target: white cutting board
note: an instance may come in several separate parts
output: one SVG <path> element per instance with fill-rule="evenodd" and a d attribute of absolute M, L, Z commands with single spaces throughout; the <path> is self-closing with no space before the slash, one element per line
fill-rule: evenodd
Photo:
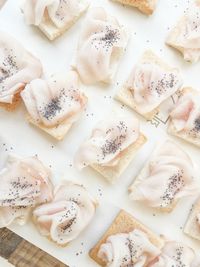
<path fill-rule="evenodd" d="M 0 161 L 2 166 L 5 153 L 14 152 L 19 155 L 26 156 L 37 154 L 46 165 L 51 167 L 53 174 L 53 182 L 56 184 L 63 179 L 69 179 L 78 181 L 85 185 L 92 194 L 98 198 L 100 204 L 94 219 L 88 228 L 82 233 L 80 237 L 65 248 L 58 247 L 40 235 L 31 223 L 23 227 L 12 225 L 10 229 L 71 267 L 83 267 L 98 266 L 88 256 L 88 251 L 98 240 L 109 225 L 120 208 L 127 210 L 155 231 L 166 235 L 170 238 L 184 241 L 195 249 L 200 250 L 200 243 L 189 238 L 182 233 L 182 229 L 194 199 L 190 198 L 183 200 L 171 214 L 160 214 L 139 204 L 131 202 L 128 197 L 127 188 L 148 158 L 156 144 L 167 138 L 166 125 L 161 122 L 157 127 L 139 117 L 141 122 L 141 128 L 148 138 L 148 142 L 139 152 L 134 160 L 115 185 L 110 185 L 99 175 L 90 169 L 79 172 L 72 165 L 75 152 L 84 139 L 88 136 L 93 126 L 114 108 L 121 112 L 131 112 L 112 99 L 112 97 L 126 78 L 132 67 L 145 50 L 150 48 L 171 65 L 181 68 L 184 78 L 184 83 L 195 88 L 200 88 L 200 77 L 199 72 L 200 62 L 194 65 L 184 62 L 181 56 L 175 51 L 165 46 L 164 41 L 169 30 L 191 1 L 183 0 L 160 0 L 157 8 L 153 16 L 148 17 L 132 8 L 125 7 L 107 0 L 92 0 L 91 6 L 102 6 L 109 12 L 117 17 L 120 22 L 128 27 L 131 37 L 126 52 L 120 64 L 114 83 L 107 87 L 99 85 L 88 87 L 83 86 L 83 90 L 89 98 L 88 108 L 78 123 L 76 123 L 63 141 L 57 142 L 40 130 L 29 125 L 24 118 L 24 106 L 12 114 L 0 109 L 0 145 L 1 157 Z M 25 25 L 20 9 L 21 0 L 8 0 L 0 12 L 0 29 L 11 34 L 36 56 L 41 59 L 46 74 L 69 69 L 74 56 L 80 29 L 84 21 L 84 16 L 64 35 L 53 42 L 48 41 L 39 30 Z M 200 150 L 173 137 L 191 156 L 195 164 L 199 165 Z M 155 120 L 153 124 L 158 124 Z"/>

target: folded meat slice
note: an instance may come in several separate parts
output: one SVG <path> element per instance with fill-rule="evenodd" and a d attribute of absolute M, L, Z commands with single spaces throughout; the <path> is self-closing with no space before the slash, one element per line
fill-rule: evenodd
<path fill-rule="evenodd" d="M 148 62 L 142 62 L 136 65 L 131 74 L 127 82 L 126 86 L 131 92 L 133 96 L 137 111 L 141 114 L 145 114 L 150 112 L 156 108 L 165 100 L 175 93 L 181 87 L 182 83 L 182 79 L 178 70 L 176 69 L 167 70 L 167 69 L 153 62 L 152 63 Z"/>
<path fill-rule="evenodd" d="M 195 253 L 191 248 L 184 244 L 179 242 L 171 241 L 172 242 L 167 242 L 162 250 L 162 252 L 160 256 L 155 260 L 155 263 L 149 265 L 149 267 L 183 267 L 181 266 L 188 267 L 196 267 L 197 265 L 196 257 L 197 257 Z"/>
<path fill-rule="evenodd" d="M 127 116 L 119 116 L 114 118 L 99 122 L 92 132 L 91 137 L 82 144 L 76 154 L 75 158 L 75 162 L 76 166 L 80 169 L 92 164 L 99 164 L 105 166 L 113 166 L 117 165 L 118 161 L 120 160 L 120 156 L 122 152 L 138 139 L 139 135 L 139 121 L 135 118 Z"/>
<path fill-rule="evenodd" d="M 57 28 L 60 28 L 67 27 L 67 25 L 71 25 L 81 14 L 88 6 L 89 2 L 86 0 L 32 0 L 26 0 L 23 7 L 23 11 L 25 16 L 25 19 L 27 24 L 31 24 L 39 26 L 48 14 L 49 18 Z"/>
<path fill-rule="evenodd" d="M 170 115 L 171 121 L 176 132 L 183 132 L 192 137 L 193 138 L 200 138 L 200 94 L 199 92 L 192 89 L 185 89 L 177 102 L 175 107 L 172 111 Z"/>
<path fill-rule="evenodd" d="M 60 124 L 64 121 L 68 121 L 72 123 L 78 119 L 78 116 L 85 106 L 87 101 L 87 99 L 85 95 L 79 91 L 79 82 L 78 75 L 73 71 L 69 71 L 67 74 L 59 73 L 52 75 L 48 80 L 38 79 L 34 80 L 29 84 L 25 88 L 21 94 L 21 96 L 31 117 L 38 123 L 40 123 L 47 127 L 53 127 Z"/>
<path fill-rule="evenodd" d="M 6 227 L 13 223 L 14 222 L 20 225 L 24 225 L 27 221 L 30 215 L 31 211 L 32 208 L 27 206 L 18 206 L 14 207 L 0 207 L 0 226 L 1 228 Z"/>
<path fill-rule="evenodd" d="M 32 54 L 25 50 L 21 44 L 12 37 L 7 34 L 3 32 L 0 32 L 0 102 L 7 103 L 11 104 L 15 95 L 24 88 L 26 84 L 32 80 L 41 76 L 42 72 L 42 67 L 40 61 L 33 56 Z"/>
<path fill-rule="evenodd" d="M 32 208 L 39 204 L 47 202 L 52 199 L 52 185 L 50 179 L 50 172 L 36 157 L 32 157 L 21 159 L 17 157 L 10 155 L 8 158 L 6 166 L 1 170 L 0 175 L 0 227 L 4 227 L 10 224 L 16 219 L 22 223 L 25 223 L 28 214 Z"/>
<path fill-rule="evenodd" d="M 200 54 L 200 2 L 199 0 L 195 0 L 191 5 L 186 11 L 183 16 L 172 31 L 170 33 L 166 40 L 167 44 L 168 44 L 180 50 L 183 54 L 184 58 L 188 61 L 195 62 L 199 60 Z"/>
<path fill-rule="evenodd" d="M 97 82 L 106 82 L 110 83 L 115 73 L 119 63 L 119 61 L 124 51 L 127 44 L 128 38 L 127 34 L 123 26 L 121 26 L 115 18 L 106 13 L 104 9 L 99 7 L 99 8 L 91 8 L 83 26 L 79 41 L 77 52 L 76 63 L 75 69 L 76 68 L 80 76 L 82 81 L 87 84 L 93 84 Z"/>
<path fill-rule="evenodd" d="M 171 205 L 175 204 L 177 200 L 185 196 L 193 195 L 199 193 L 200 187 L 195 175 L 195 170 L 192 162 L 188 155 L 178 146 L 174 143 L 170 141 L 166 141 L 163 145 L 155 154 L 151 159 L 147 165 L 147 172 L 138 179 L 133 184 L 130 188 L 130 198 L 133 200 L 142 201 L 147 205 L 153 207 L 160 208 L 164 208 L 171 207 Z"/>
<path fill-rule="evenodd" d="M 54 196 L 53 200 L 49 203 L 41 205 L 34 210 L 33 214 L 35 222 L 41 234 L 48 237 L 53 241 L 60 245 L 65 245 L 69 242 L 75 239 L 86 227 L 90 222 L 95 212 L 95 201 L 89 194 L 83 186 L 69 182 L 64 182 L 55 189 Z"/>
<path fill-rule="evenodd" d="M 102 244 L 100 248 L 98 253 L 98 257 L 102 259 L 106 264 L 106 266 L 110 267 L 114 267 L 118 266 L 123 267 L 133 266 L 141 267 L 145 266 L 162 252 L 152 244 L 148 238 L 148 236 L 142 231 L 135 228 L 132 232 L 126 233 L 122 233 L 110 236 L 106 241 L 106 243 Z"/>

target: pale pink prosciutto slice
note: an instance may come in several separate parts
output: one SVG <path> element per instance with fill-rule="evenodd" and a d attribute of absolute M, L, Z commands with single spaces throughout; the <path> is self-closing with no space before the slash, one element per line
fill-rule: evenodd
<path fill-rule="evenodd" d="M 145 266 L 153 259 L 159 255 L 161 251 L 151 243 L 146 234 L 140 230 L 136 229 L 132 231 L 133 232 L 116 234 L 109 237 L 108 238 L 105 243 L 102 244 L 98 252 L 98 257 L 102 259 L 106 264 L 106 266 L 111 267 L 126 267 L 130 266 L 137 267 L 141 267 Z"/>
<path fill-rule="evenodd" d="M 140 114 L 144 114 L 150 112 L 156 108 L 165 100 L 175 93 L 181 87 L 182 83 L 182 79 L 178 70 L 176 69 L 169 71 L 166 70 L 160 66 L 154 63 L 139 63 L 134 69 L 129 78 L 127 82 L 127 87 L 132 93 L 136 107 Z"/>
<path fill-rule="evenodd" d="M 87 84 L 93 84 L 97 82 L 111 82 L 113 77 L 115 73 L 121 57 L 127 44 L 128 38 L 127 34 L 123 26 L 121 26 L 115 18 L 106 13 L 104 9 L 99 7 L 99 8 L 91 8 L 83 26 L 79 41 L 77 52 L 76 63 L 75 69 L 76 68 L 80 76 L 82 81 Z"/>
<path fill-rule="evenodd" d="M 196 91 L 190 90 L 189 91 L 185 92 L 179 99 L 177 103 L 175 108 L 173 110 L 170 115 L 171 119 L 171 121 L 177 132 L 184 132 L 195 138 L 200 138 L 200 93 Z"/>
<path fill-rule="evenodd" d="M 83 186 L 69 182 L 65 182 L 59 186 L 55 189 L 53 201 L 47 204 L 44 204 L 35 209 L 33 214 L 35 219 L 35 222 L 39 230 L 42 235 L 47 236 L 52 240 L 58 244 L 63 245 L 75 239 L 86 227 L 90 222 L 95 212 L 95 201 L 89 194 Z"/>
<path fill-rule="evenodd" d="M 194 0 L 190 7 L 189 7 L 180 21 L 175 27 L 176 28 L 172 30 L 167 39 L 167 43 L 171 43 L 180 48 L 181 49 L 185 59 L 189 61 L 194 62 L 198 61 L 200 56 L 200 3 L 198 0 Z"/>
<path fill-rule="evenodd" d="M 92 164 L 98 164 L 106 166 L 112 166 L 116 165 L 120 159 L 121 153 L 138 139 L 139 135 L 139 122 L 136 118 L 123 116 L 114 118 L 99 122 L 92 132 L 91 137 L 82 144 L 76 154 L 75 158 L 75 162 L 76 166 L 80 169 Z"/>
<path fill-rule="evenodd" d="M 73 23 L 81 14 L 88 7 L 89 3 L 87 0 L 33 0 L 26 0 L 23 7 L 23 10 L 27 24 L 29 24 L 40 25 L 44 18 L 45 14 L 46 13 L 47 13 L 50 19 L 54 24 L 56 27 L 61 28 L 66 27 L 69 25 L 73 24 Z"/>
<path fill-rule="evenodd" d="M 184 244 L 179 242 L 171 241 L 172 242 L 167 242 L 162 250 L 162 252 L 160 256 L 155 260 L 155 263 L 149 265 L 148 267 L 193 267 L 197 267 L 196 255 L 194 251 L 191 248 Z"/>
<path fill-rule="evenodd" d="M 160 148 L 157 152 L 151 159 L 148 164 L 147 171 L 139 180 L 130 187 L 130 199 L 143 202 L 147 205 L 153 207 L 161 207 L 161 208 L 170 206 L 175 201 L 183 197 L 191 195 L 198 194 L 200 190 L 199 184 L 195 176 L 195 171 L 192 163 L 189 157 L 181 148 L 171 141 L 167 141 Z"/>
<path fill-rule="evenodd" d="M 13 98 L 15 94 L 24 88 L 26 84 L 32 80 L 41 76 L 42 71 L 42 67 L 40 61 L 33 56 L 32 54 L 25 50 L 21 44 L 12 37 L 7 34 L 3 32 L 0 32 L 0 102 L 8 103 L 12 103 Z"/>
<path fill-rule="evenodd" d="M 48 169 L 35 157 L 31 157 L 22 159 L 9 155 L 6 166 L 1 170 L 0 175 L 0 227 L 4 227 L 10 224 L 16 219 L 24 223 L 32 207 L 36 206 L 36 205 L 50 201 L 52 198 L 52 185 L 50 179 L 50 173 Z"/>
<path fill-rule="evenodd" d="M 77 73 L 73 71 L 66 73 L 59 73 L 52 75 L 48 80 L 38 79 L 34 80 L 29 84 L 25 88 L 21 94 L 21 96 L 31 117 L 38 123 L 40 123 L 48 127 L 53 127 L 59 124 L 64 121 L 67 121 L 71 123 L 75 122 L 86 105 L 87 99 L 85 95 L 79 91 L 79 81 Z"/>
<path fill-rule="evenodd" d="M 30 217 L 31 211 L 32 208 L 27 206 L 14 206 L 12 207 L 0 207 L 0 227 L 6 227 L 13 223 L 14 222 L 18 224 L 19 225 L 23 225 L 27 222 L 29 217 Z"/>

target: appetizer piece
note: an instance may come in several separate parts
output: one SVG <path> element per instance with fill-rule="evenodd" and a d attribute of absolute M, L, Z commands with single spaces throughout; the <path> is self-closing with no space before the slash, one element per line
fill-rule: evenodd
<path fill-rule="evenodd" d="M 91 8 L 83 26 L 78 45 L 77 52 L 76 60 L 74 68 L 77 70 L 83 83 L 88 84 L 94 84 L 98 82 L 103 82 L 108 83 L 112 82 L 114 76 L 118 67 L 120 58 L 121 58 L 125 50 L 128 41 L 128 37 L 127 33 L 122 25 L 113 17 L 106 13 L 104 9 L 99 7 L 99 8 Z"/>
<path fill-rule="evenodd" d="M 146 137 L 140 132 L 139 126 L 139 122 L 136 118 L 128 116 L 116 116 L 115 118 L 111 118 L 104 121 L 100 121 L 97 125 L 93 130 L 91 135 L 89 139 L 84 142 L 80 147 L 76 154 L 75 159 L 75 165 L 80 169 L 89 166 L 93 168 L 103 176 L 110 182 L 113 183 L 123 172 L 127 167 L 137 152 L 146 141 Z"/>
<path fill-rule="evenodd" d="M 22 47 L 23 46 L 14 39 L 14 38 L 3 32 L 0 32 L 0 93 L 0 105 L 8 110 L 12 110 L 16 107 L 20 100 L 20 91 L 22 91 L 27 83 L 36 78 L 40 77 L 42 73 L 42 67 L 40 61 Z"/>
<path fill-rule="evenodd" d="M 113 0 L 111 1 L 119 2 L 119 3 L 135 7 L 139 9 L 142 13 L 149 15 L 151 15 L 154 11 L 156 7 L 156 5 L 158 1 L 159 0 Z"/>
<path fill-rule="evenodd" d="M 73 25 L 87 9 L 89 5 L 89 0 L 69 0 L 67 1 L 63 0 L 57 1 L 59 0 L 25 0 L 23 10 L 25 18 L 26 23 L 30 25 L 34 25 L 38 27 L 45 34 L 49 40 L 53 40 L 61 35 Z"/>
<path fill-rule="evenodd" d="M 168 130 L 169 133 L 178 137 L 179 137 L 184 140 L 195 145 L 196 146 L 200 147 L 200 92 L 195 90 L 191 88 L 184 88 L 181 92 L 181 94 L 175 107 L 170 114 L 170 121 L 169 125 Z"/>
<path fill-rule="evenodd" d="M 53 200 L 50 203 L 44 204 L 36 208 L 33 213 L 34 221 L 40 233 L 59 245 L 61 246 L 65 246 L 71 241 L 78 237 L 81 232 L 85 229 L 92 219 L 94 215 L 97 203 L 89 194 L 83 186 L 78 184 L 73 183 L 68 181 L 55 188 Z"/>
<path fill-rule="evenodd" d="M 146 266 L 156 257 L 161 253 L 161 249 L 164 243 L 163 240 L 140 222 L 129 214 L 124 211 L 120 211 L 116 218 L 98 243 L 91 249 L 89 254 L 91 258 L 101 266 L 114 267 L 119 266 L 123 267 L 128 266 Z"/>
<path fill-rule="evenodd" d="M 159 111 L 159 106 L 167 99 L 180 89 L 182 85 L 182 79 L 178 69 L 170 67 L 159 58 L 151 51 L 146 51 L 141 59 L 137 65 L 133 69 L 128 79 L 121 90 L 120 89 L 115 98 L 135 111 L 147 119 L 152 119 Z"/>
<path fill-rule="evenodd" d="M 22 159 L 12 155 L 9 155 L 7 161 L 6 166 L 1 170 L 0 175 L 0 227 L 5 227 L 9 225 L 15 221 L 20 224 L 24 224 L 25 223 L 32 208 L 39 204 L 47 202 L 52 199 L 52 185 L 50 179 L 51 174 L 49 170 L 36 157 L 30 157 Z"/>
<path fill-rule="evenodd" d="M 155 151 L 151 157 L 150 161 L 147 163 L 133 183 L 129 188 L 130 192 L 130 198 L 133 200 L 139 201 L 150 207 L 156 208 L 167 212 L 171 212 L 174 208 L 179 200 L 184 197 L 197 194 L 200 192 L 200 186 L 197 178 L 195 175 L 195 169 L 191 160 L 187 153 L 184 151 L 177 145 L 171 141 L 168 140 L 160 147 Z"/>
<path fill-rule="evenodd" d="M 195 239 L 200 240 L 200 198 L 199 198 L 193 207 L 191 211 L 184 228 L 184 233 Z"/>
<path fill-rule="evenodd" d="M 176 49 L 182 53 L 185 60 L 188 61 L 193 62 L 193 63 L 198 61 L 200 57 L 200 45 L 199 41 L 200 35 L 200 0 L 195 0 L 192 2 L 194 2 L 189 9 L 187 9 L 183 16 L 172 30 L 168 36 L 166 40 L 166 44 Z"/>
<path fill-rule="evenodd" d="M 38 79 L 34 80 L 26 86 L 25 90 L 20 94 L 28 111 L 28 121 L 46 132 L 55 138 L 59 140 L 63 139 L 65 135 L 71 127 L 73 123 L 77 121 L 87 102 L 87 98 L 84 94 L 79 91 L 79 81 L 77 73 L 73 71 L 69 71 L 68 73 L 58 73 L 51 76 L 48 80 Z"/>
<path fill-rule="evenodd" d="M 191 248 L 184 244 L 180 242 L 171 241 L 166 243 L 162 250 L 162 254 L 156 259 L 155 259 L 153 263 L 148 266 L 150 267 L 198 267 L 200 262 L 199 261 L 195 252 Z"/>

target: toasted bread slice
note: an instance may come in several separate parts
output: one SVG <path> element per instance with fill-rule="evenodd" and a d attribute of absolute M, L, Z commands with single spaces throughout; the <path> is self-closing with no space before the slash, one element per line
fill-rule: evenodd
<path fill-rule="evenodd" d="M 132 6 L 137 8 L 143 13 L 147 15 L 151 15 L 154 11 L 156 7 L 157 1 L 159 0 L 113 0 L 111 1 L 119 2 L 123 4 Z"/>
<path fill-rule="evenodd" d="M 159 248 L 162 248 L 164 244 L 164 240 L 135 218 L 131 215 L 123 210 L 121 210 L 116 217 L 111 225 L 102 237 L 94 247 L 90 250 L 89 254 L 91 258 L 101 266 L 106 266 L 105 262 L 102 261 L 98 256 L 98 252 L 100 248 L 101 245 L 106 242 L 107 238 L 112 235 L 120 233 L 128 233 L 136 229 L 140 230 L 147 234 L 148 237 L 152 244 Z"/>

